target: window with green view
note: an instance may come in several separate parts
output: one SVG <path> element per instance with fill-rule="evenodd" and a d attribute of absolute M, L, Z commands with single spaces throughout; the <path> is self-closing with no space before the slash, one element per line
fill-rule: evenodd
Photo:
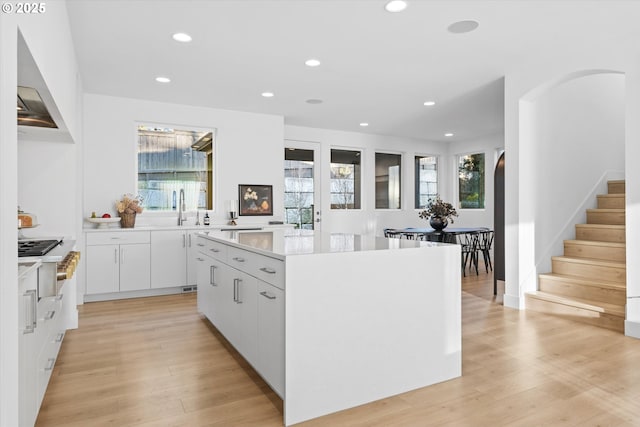
<path fill-rule="evenodd" d="M 458 170 L 459 208 L 464 209 L 485 209 L 485 157 L 484 153 L 475 153 L 458 157 Z"/>

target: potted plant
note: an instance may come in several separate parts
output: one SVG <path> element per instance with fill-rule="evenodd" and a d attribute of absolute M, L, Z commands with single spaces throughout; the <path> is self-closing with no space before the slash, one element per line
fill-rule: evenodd
<path fill-rule="evenodd" d="M 429 219 L 430 226 L 435 230 L 440 231 L 446 227 L 449 222 L 454 223 L 453 217 L 458 216 L 458 213 L 451 203 L 445 202 L 436 194 L 436 197 L 429 200 L 423 211 L 419 212 L 419 217 L 423 219 Z"/>
<path fill-rule="evenodd" d="M 124 194 L 120 201 L 116 201 L 116 209 L 121 219 L 121 228 L 134 228 L 135 224 L 136 214 L 142 213 L 143 209 L 142 204 L 143 199 L 140 195 Z"/>

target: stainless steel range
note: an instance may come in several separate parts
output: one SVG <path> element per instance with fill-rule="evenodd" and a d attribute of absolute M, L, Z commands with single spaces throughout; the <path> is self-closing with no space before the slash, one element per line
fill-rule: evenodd
<path fill-rule="evenodd" d="M 45 297 L 57 295 L 58 292 L 65 280 L 70 279 L 73 275 L 80 258 L 80 252 L 74 251 L 75 241 L 58 238 L 47 238 L 43 239 L 22 239 L 18 240 L 18 257 L 21 262 L 38 260 L 42 261 L 42 265 L 39 270 L 38 287 L 38 299 Z"/>
<path fill-rule="evenodd" d="M 63 240 L 18 240 L 18 257 L 27 257 L 34 256 L 39 257 L 43 256 L 60 244 Z"/>

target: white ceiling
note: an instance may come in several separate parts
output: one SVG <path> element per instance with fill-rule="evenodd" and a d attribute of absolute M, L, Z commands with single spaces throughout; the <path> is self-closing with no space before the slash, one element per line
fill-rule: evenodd
<path fill-rule="evenodd" d="M 455 1 L 410 0 L 406 11 L 393 14 L 384 11 L 385 0 L 249 0 L 169 1 L 68 0 L 69 15 L 85 92 L 225 109 L 283 115 L 287 124 L 409 137 L 427 140 L 466 140 L 503 132 L 504 77 L 512 68 L 578 52 L 595 55 L 619 50 L 621 55 L 640 43 L 640 1 L 527 0 Z M 464 35 L 447 32 L 449 24 L 470 18 L 479 22 L 478 30 Z M 194 40 L 186 45 L 171 39 L 174 32 L 188 32 Z M 309 57 L 323 61 L 319 67 L 309 68 L 303 64 Z M 160 75 L 171 77 L 171 84 L 159 84 L 153 79 Z M 306 99 L 323 99 L 321 105 L 306 104 Z M 259 94 L 273 90 L 275 97 L 267 99 Z M 433 108 L 422 105 L 427 100 L 437 101 Z M 360 122 L 369 122 L 368 128 L 359 127 Z M 445 132 L 456 134 L 445 139 Z"/>

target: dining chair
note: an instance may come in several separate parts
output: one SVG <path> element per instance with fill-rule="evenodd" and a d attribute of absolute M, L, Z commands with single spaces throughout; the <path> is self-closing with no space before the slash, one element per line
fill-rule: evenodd
<path fill-rule="evenodd" d="M 461 260 L 463 276 L 466 276 L 467 263 L 471 272 L 472 267 L 474 267 L 477 275 L 479 274 L 478 270 L 478 266 L 479 236 L 479 232 L 470 232 L 470 233 L 459 234 L 459 243 L 461 246 L 462 255 Z"/>
<path fill-rule="evenodd" d="M 479 240 L 479 249 L 482 253 L 486 272 L 488 273 L 489 269 L 493 272 L 491 257 L 490 253 L 494 237 L 494 230 L 489 230 L 480 233 Z"/>

